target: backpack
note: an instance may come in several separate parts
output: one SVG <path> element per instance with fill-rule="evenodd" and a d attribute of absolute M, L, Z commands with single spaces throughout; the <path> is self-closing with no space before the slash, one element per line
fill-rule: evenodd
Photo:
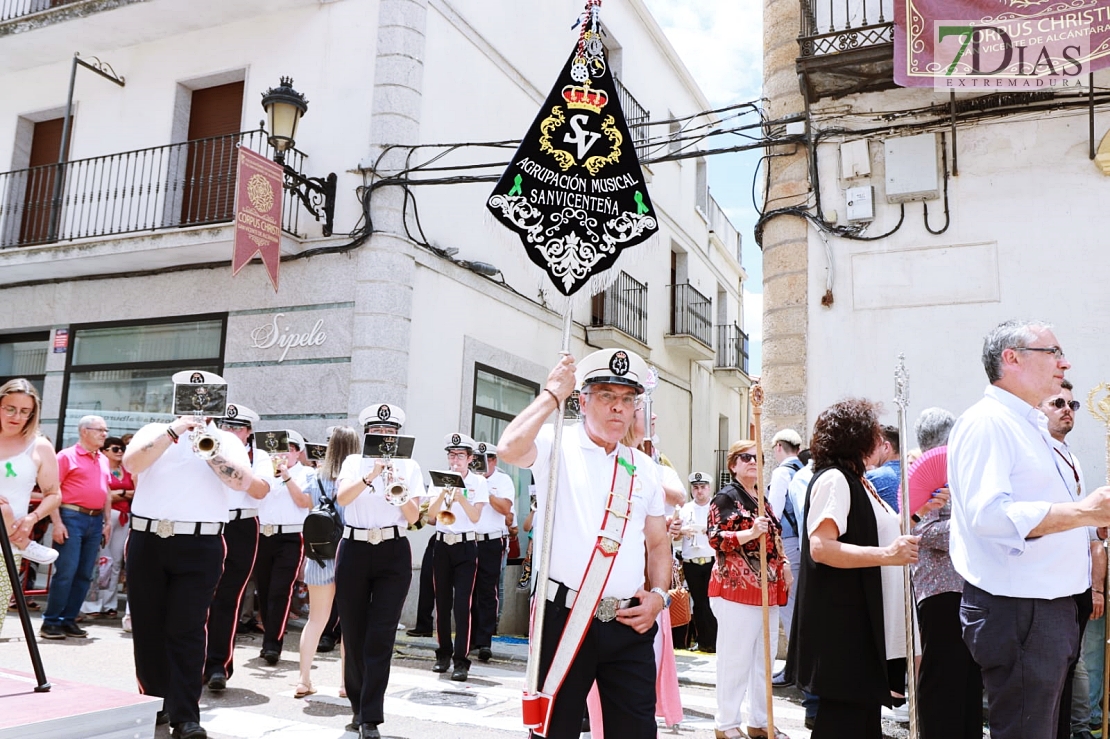
<path fill-rule="evenodd" d="M 782 513 L 783 518 L 790 525 L 797 536 L 799 530 L 789 491 L 787 492 Z M 790 478 L 792 479 L 795 474 L 802 469 L 804 465 L 797 457 L 783 466 L 791 470 Z"/>
<path fill-rule="evenodd" d="M 316 483 L 320 490 L 320 502 L 307 515 L 304 521 L 302 532 L 305 555 L 321 566 L 325 566 L 325 560 L 331 560 L 335 558 L 339 541 L 342 537 L 344 524 L 335 506 L 335 501 L 327 496 L 318 477 Z"/>

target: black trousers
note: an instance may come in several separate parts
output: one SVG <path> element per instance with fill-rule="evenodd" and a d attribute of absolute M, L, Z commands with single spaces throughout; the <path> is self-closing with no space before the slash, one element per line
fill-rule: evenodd
<path fill-rule="evenodd" d="M 881 724 L 881 704 L 872 704 L 850 703 L 822 697 L 817 712 L 811 739 L 883 739 Z"/>
<path fill-rule="evenodd" d="M 216 669 L 222 669 L 229 678 L 233 673 L 234 640 L 238 621 L 238 616 L 245 589 L 256 559 L 259 535 L 258 518 L 254 517 L 231 521 L 225 527 L 223 536 L 226 550 L 222 574 L 208 613 L 208 644 L 203 676 L 205 683 Z"/>
<path fill-rule="evenodd" d="M 477 542 L 467 541 L 449 545 L 437 539 L 434 557 L 435 592 L 438 645 L 436 652 L 437 659 L 451 656 L 456 667 L 469 667 L 471 663 L 467 656 L 470 649 L 470 619 L 471 601 L 477 570 Z M 455 623 L 455 635 L 453 645 L 451 630 L 453 612 Z"/>
<path fill-rule="evenodd" d="M 983 690 L 980 668 L 975 662 L 962 638 L 960 620 L 961 593 L 941 593 L 924 599 L 917 605 L 922 645 L 922 654 L 918 685 L 918 712 L 921 739 L 981 739 L 983 722 L 982 700 Z"/>
<path fill-rule="evenodd" d="M 688 562 L 683 562 L 683 569 L 692 600 L 692 619 L 695 625 L 699 650 L 716 650 L 717 626 L 717 621 L 710 607 L 707 591 L 713 563 L 695 564 Z"/>
<path fill-rule="evenodd" d="M 421 632 L 429 633 L 433 631 L 434 625 L 435 600 L 434 579 L 434 567 L 433 563 L 436 539 L 433 531 L 433 535 L 429 540 L 423 555 L 420 573 L 418 604 L 414 629 Z"/>
<path fill-rule="evenodd" d="M 1077 615 L 1079 630 L 1079 646 L 1070 663 L 1061 698 L 1058 721 L 1057 739 L 1071 739 L 1071 709 L 1075 671 L 1082 648 L 1085 629 L 1093 609 L 1092 592 L 1089 587 L 1085 592 L 1073 596 L 1076 603 Z"/>
<path fill-rule="evenodd" d="M 258 592 L 259 609 L 264 631 L 262 651 L 274 651 L 281 652 L 295 581 L 303 560 L 303 543 L 301 533 L 284 533 L 271 536 L 260 536 L 254 573 Z"/>
<path fill-rule="evenodd" d="M 490 647 L 492 643 L 492 636 L 496 632 L 499 606 L 498 591 L 504 547 L 504 537 L 477 542 L 477 572 L 472 600 L 471 617 L 471 643 L 475 648 Z"/>
<path fill-rule="evenodd" d="M 206 623 L 208 610 L 220 578 L 224 554 L 224 542 L 221 536 L 177 536 L 162 538 L 152 533 L 131 531 L 128 538 L 126 562 L 133 630 L 132 637 L 137 680 L 141 694 L 162 697 L 171 723 L 199 722 L 199 706 L 206 649 Z"/>
<path fill-rule="evenodd" d="M 379 724 L 384 722 L 384 698 L 388 682 L 397 626 L 412 577 L 411 547 L 406 537 L 384 541 L 376 545 L 345 539 L 341 541 L 336 557 L 336 596 L 346 644 L 344 682 L 357 726 L 362 723 Z"/>
<path fill-rule="evenodd" d="M 656 668 L 653 644 L 658 625 L 654 625 L 642 635 L 617 621 L 602 622 L 594 618 L 591 622 L 580 648 L 556 696 L 546 739 L 578 739 L 581 730 L 587 695 L 596 680 L 600 696 L 605 736 L 626 739 L 653 739 L 658 735 L 655 717 L 656 695 Z M 542 687 L 570 611 L 564 607 L 548 601 L 545 612 L 539 682 Z"/>

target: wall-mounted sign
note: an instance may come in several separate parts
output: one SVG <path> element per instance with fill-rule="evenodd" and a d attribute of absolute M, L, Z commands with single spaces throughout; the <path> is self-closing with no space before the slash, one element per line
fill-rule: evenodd
<path fill-rule="evenodd" d="M 68 341 L 69 329 L 56 329 L 54 337 L 53 350 L 54 353 L 66 353 L 68 345 Z"/>
<path fill-rule="evenodd" d="M 324 319 L 317 319 L 308 331 L 300 331 L 304 326 L 294 326 L 288 321 L 282 320 L 286 313 L 276 313 L 270 323 L 258 327 L 251 331 L 252 348 L 264 350 L 276 347 L 283 349 L 278 361 L 283 362 L 291 349 L 299 347 L 317 347 L 323 345 L 327 339 L 327 334 L 323 330 Z"/>

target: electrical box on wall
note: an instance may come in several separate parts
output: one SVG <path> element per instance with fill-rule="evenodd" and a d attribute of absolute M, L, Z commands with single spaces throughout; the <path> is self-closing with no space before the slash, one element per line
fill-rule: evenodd
<path fill-rule="evenodd" d="M 846 203 L 846 213 L 848 222 L 868 222 L 874 220 L 874 197 L 873 186 L 859 186 L 845 189 Z"/>
<path fill-rule="evenodd" d="M 860 140 L 845 142 L 840 145 L 841 180 L 849 180 L 855 178 L 870 176 L 871 170 L 868 140 Z"/>
<path fill-rule="evenodd" d="M 938 141 L 936 134 L 928 133 L 919 135 L 888 139 L 884 141 L 885 161 L 885 185 L 887 202 L 894 203 L 940 198 L 940 183 Z"/>

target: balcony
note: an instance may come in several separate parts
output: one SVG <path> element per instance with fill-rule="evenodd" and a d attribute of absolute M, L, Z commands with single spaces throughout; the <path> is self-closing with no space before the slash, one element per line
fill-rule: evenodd
<path fill-rule="evenodd" d="M 587 340 L 594 345 L 625 348 L 647 358 L 650 354 L 650 347 L 646 344 L 646 327 L 647 287 L 622 271 L 604 291 L 593 296 L 591 304 L 591 320 L 587 332 Z"/>
<path fill-rule="evenodd" d="M 711 299 L 701 294 L 690 284 L 667 286 L 670 292 L 672 309 L 670 331 L 664 338 L 664 343 L 668 348 L 696 361 L 714 359 L 712 343 Z"/>
<path fill-rule="evenodd" d="M 802 77 L 808 99 L 812 102 L 824 97 L 839 97 L 855 93 L 893 88 L 893 38 L 894 0 L 800 0 L 802 13 L 797 68 Z"/>
<path fill-rule="evenodd" d="M 716 466 L 717 484 L 718 489 L 730 483 L 732 479 L 731 473 L 727 468 L 728 449 L 716 450 L 716 456 L 717 462 Z"/>
<path fill-rule="evenodd" d="M 748 375 L 749 363 L 748 336 L 735 323 L 716 326 L 717 336 L 716 357 L 714 367 L 714 375 L 730 387 L 737 388 L 745 388 L 750 386 Z"/>
<path fill-rule="evenodd" d="M 741 249 L 741 238 L 739 233 L 729 220 L 727 216 L 714 198 L 710 195 L 707 201 L 707 217 L 710 239 L 729 255 L 735 257 L 737 264 L 742 264 Z"/>
<path fill-rule="evenodd" d="M 647 156 L 648 146 L 650 115 L 631 94 L 618 78 L 614 77 L 613 79 L 620 105 L 625 117 L 637 154 L 641 161 Z"/>

